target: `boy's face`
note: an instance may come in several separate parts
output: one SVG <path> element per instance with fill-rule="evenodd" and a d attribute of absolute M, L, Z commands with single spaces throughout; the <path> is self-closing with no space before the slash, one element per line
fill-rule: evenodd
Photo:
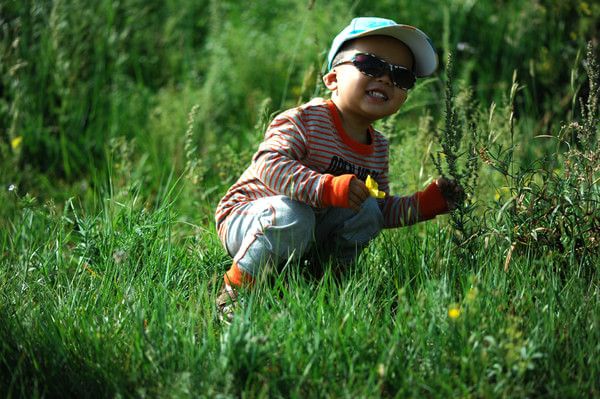
<path fill-rule="evenodd" d="M 349 117 L 360 123 L 371 123 L 386 116 L 394 114 L 407 99 L 407 91 L 394 85 L 388 73 L 378 77 L 370 77 L 360 72 L 352 63 L 348 62 L 334 67 L 322 78 L 327 88 L 332 91 L 332 99 L 340 111 L 343 117 Z M 370 36 L 363 38 L 355 39 L 350 48 L 344 51 L 343 60 L 347 60 L 357 53 L 370 53 L 389 63 L 405 67 L 412 70 L 413 64 L 413 57 L 412 53 L 405 44 L 398 40 L 387 36 Z"/>

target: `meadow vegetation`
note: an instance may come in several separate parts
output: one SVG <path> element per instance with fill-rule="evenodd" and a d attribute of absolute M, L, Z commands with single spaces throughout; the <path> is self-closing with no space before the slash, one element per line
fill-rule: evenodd
<path fill-rule="evenodd" d="M 224 1 L 56 0 L 47 2 L 2 0 L 0 12 L 0 396 L 13 397 L 600 397 L 600 188 L 598 27 L 600 4 L 582 1 L 363 1 L 275 0 L 250 2 Z M 361 256 L 356 266 L 340 276 L 328 268 L 321 279 L 307 274 L 299 260 L 292 259 L 256 289 L 244 294 L 245 304 L 230 327 L 218 323 L 213 303 L 230 260 L 217 238 L 213 220 L 216 203 L 247 165 L 272 115 L 326 92 L 320 81 L 330 40 L 353 16 L 376 14 L 421 27 L 432 37 L 441 60 L 437 75 L 420 81 L 399 113 L 377 124 L 391 142 L 392 192 L 402 194 L 419 190 L 440 174 L 458 179 L 466 189 L 465 205 L 451 214 L 414 227 L 383 232 Z"/>

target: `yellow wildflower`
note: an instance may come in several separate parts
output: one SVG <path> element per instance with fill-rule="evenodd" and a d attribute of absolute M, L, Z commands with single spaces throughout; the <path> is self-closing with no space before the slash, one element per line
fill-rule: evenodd
<path fill-rule="evenodd" d="M 466 302 L 471 303 L 472 301 L 473 303 L 476 298 L 478 294 L 478 289 L 475 287 L 473 287 L 469 289 L 466 295 Z"/>
<path fill-rule="evenodd" d="M 386 372 L 385 367 L 386 366 L 382 363 L 379 363 L 377 367 L 377 373 L 381 379 L 382 378 L 385 377 Z"/>
<path fill-rule="evenodd" d="M 385 192 L 381 191 L 379 191 L 377 182 L 369 175 L 366 180 L 365 184 L 369 190 L 371 196 L 375 198 L 379 198 L 380 199 L 385 198 Z"/>
<path fill-rule="evenodd" d="M 588 3 L 584 1 L 583 1 L 579 3 L 579 7 L 583 14 L 590 16 L 592 12 L 590 7 Z"/>
<path fill-rule="evenodd" d="M 15 150 L 21 145 L 23 138 L 22 140 L 22 136 L 15 136 L 11 141 L 11 147 Z"/>
<path fill-rule="evenodd" d="M 460 307 L 456 305 L 451 305 L 448 311 L 448 317 L 450 317 L 452 319 L 456 319 L 461 316 L 461 311 Z"/>
<path fill-rule="evenodd" d="M 511 193 L 511 191 L 509 187 L 504 186 L 497 189 L 496 190 L 495 195 L 494 197 L 496 201 L 498 201 L 505 196 L 509 196 Z"/>

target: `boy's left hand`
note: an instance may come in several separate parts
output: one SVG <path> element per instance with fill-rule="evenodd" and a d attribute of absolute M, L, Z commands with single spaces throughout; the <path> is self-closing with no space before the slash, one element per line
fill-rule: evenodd
<path fill-rule="evenodd" d="M 451 211 L 457 208 L 464 200 L 465 194 L 463 189 L 457 181 L 448 179 L 441 177 L 436 180 L 436 183 L 448 205 L 448 209 Z"/>
<path fill-rule="evenodd" d="M 357 212 L 359 211 L 363 203 L 369 196 L 369 190 L 366 186 L 364 182 L 355 177 L 350 181 L 349 189 L 349 193 L 348 202 L 350 208 Z"/>

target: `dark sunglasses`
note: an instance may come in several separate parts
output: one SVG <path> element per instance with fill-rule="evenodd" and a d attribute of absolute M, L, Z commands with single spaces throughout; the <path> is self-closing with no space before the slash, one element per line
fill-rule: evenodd
<path fill-rule="evenodd" d="M 399 65 L 391 64 L 370 53 L 356 53 L 348 60 L 341 61 L 332 66 L 332 68 L 342 64 L 351 63 L 362 73 L 368 76 L 376 78 L 380 77 L 387 73 L 388 73 L 394 85 L 398 88 L 408 90 L 414 87 L 416 78 L 413 72 L 409 69 Z"/>

